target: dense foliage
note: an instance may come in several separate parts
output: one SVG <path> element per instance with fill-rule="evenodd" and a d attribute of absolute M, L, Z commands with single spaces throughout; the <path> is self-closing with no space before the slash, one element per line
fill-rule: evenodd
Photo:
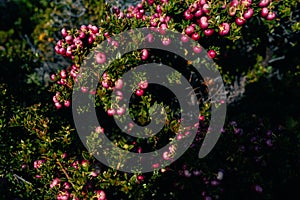
<path fill-rule="evenodd" d="M 40 1 L 15 0 L 0 2 L 0 66 L 2 73 L 0 77 L 0 199 L 185 199 L 188 195 L 192 199 L 289 199 L 289 195 L 297 194 L 297 187 L 300 176 L 300 145 L 299 108 L 298 103 L 300 86 L 299 81 L 299 37 L 300 23 L 299 0 L 274 1 L 268 0 L 184 1 L 152 0 L 137 2 L 134 5 L 120 8 L 104 2 L 91 0 L 77 1 Z M 124 31 L 141 27 L 167 28 L 183 34 L 181 41 L 184 42 L 187 36 L 198 42 L 216 63 L 226 85 L 228 104 L 227 118 L 221 137 L 213 151 L 203 159 L 198 158 L 199 145 L 205 135 L 209 120 L 209 108 L 213 104 L 204 104 L 199 119 L 201 129 L 195 141 L 184 155 L 171 165 L 150 173 L 124 173 L 108 167 L 97 161 L 83 145 L 77 134 L 72 117 L 71 106 L 72 102 L 71 95 L 78 72 L 85 58 L 98 44 Z M 116 61 L 102 78 L 97 91 L 90 91 L 84 87 L 80 88 L 83 93 L 88 92 L 95 93 L 102 98 L 98 105 L 100 115 L 110 124 L 112 115 L 124 116 L 124 109 L 111 106 L 108 98 L 113 88 L 122 88 L 121 74 L 131 67 L 142 63 L 163 62 L 175 67 L 179 63 L 187 70 L 189 65 L 185 61 L 164 59 L 160 51 L 149 49 L 140 49 L 124 56 Z M 141 76 L 134 84 L 131 113 L 137 124 L 148 124 L 149 118 L 147 112 L 152 102 L 156 101 L 174 110 L 169 103 L 158 97 L 162 94 Z M 92 135 L 110 132 L 110 137 L 117 145 L 134 152 L 152 151 L 160 147 L 155 144 L 167 142 L 169 137 L 152 138 L 148 141 L 128 139 L 109 126 L 104 129 L 96 128 Z M 97 63 L 105 63 L 106 52 L 100 52 Z M 176 118 L 168 124 L 168 130 L 176 129 Z M 196 56 L 200 50 L 196 46 L 191 53 Z M 200 87 L 204 92 L 208 83 L 204 82 Z M 118 45 L 118 41 L 111 41 L 111 46 Z M 163 42 L 167 45 L 171 41 L 167 38 Z M 166 96 L 173 97 L 167 91 L 163 91 Z M 177 80 L 175 75 L 170 82 Z"/>

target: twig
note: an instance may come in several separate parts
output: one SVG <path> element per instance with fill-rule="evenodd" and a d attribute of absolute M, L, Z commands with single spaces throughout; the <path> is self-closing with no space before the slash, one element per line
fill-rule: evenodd
<path fill-rule="evenodd" d="M 23 178 L 17 175 L 18 174 L 13 174 L 14 177 L 30 185 L 31 185 L 33 184 L 27 181 Z"/>

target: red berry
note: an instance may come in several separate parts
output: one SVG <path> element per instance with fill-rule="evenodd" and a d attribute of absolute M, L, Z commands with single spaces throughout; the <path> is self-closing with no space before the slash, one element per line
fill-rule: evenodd
<path fill-rule="evenodd" d="M 267 7 L 269 5 L 270 1 L 271 0 L 261 0 L 258 5 L 260 6 L 258 7 Z"/>
<path fill-rule="evenodd" d="M 276 15 L 274 12 L 272 12 L 268 13 L 268 15 L 266 17 L 267 20 L 271 20 L 275 19 Z"/>
<path fill-rule="evenodd" d="M 181 36 L 181 40 L 184 44 L 185 43 L 189 41 L 189 37 L 188 36 L 184 34 L 184 35 Z"/>
<path fill-rule="evenodd" d="M 64 101 L 64 105 L 65 107 L 69 107 L 70 106 L 70 102 L 71 101 L 68 100 Z"/>
<path fill-rule="evenodd" d="M 88 39 L 88 43 L 91 44 L 94 42 L 94 39 L 91 34 Z"/>
<path fill-rule="evenodd" d="M 66 28 L 63 28 L 61 31 L 62 36 L 65 38 L 68 34 Z"/>
<path fill-rule="evenodd" d="M 65 70 L 61 70 L 60 75 L 62 79 L 64 79 L 68 76 L 67 75 Z"/>
<path fill-rule="evenodd" d="M 58 100 L 56 95 L 54 96 L 53 97 L 53 102 L 56 103 L 60 101 Z"/>
<path fill-rule="evenodd" d="M 149 55 L 149 53 L 147 49 L 143 49 L 142 51 L 141 58 L 143 60 L 147 60 Z"/>
<path fill-rule="evenodd" d="M 65 55 L 66 51 L 66 49 L 65 48 L 61 48 L 60 47 L 59 52 L 61 55 Z"/>
<path fill-rule="evenodd" d="M 208 56 L 212 59 L 216 57 L 216 52 L 213 50 L 209 50 L 208 52 Z"/>
<path fill-rule="evenodd" d="M 54 80 L 55 82 L 56 76 L 55 74 L 51 74 L 50 78 L 53 82 Z"/>
<path fill-rule="evenodd" d="M 243 26 L 241 25 L 245 24 L 246 20 L 244 18 L 240 17 L 238 19 L 237 17 L 235 21 L 238 26 Z"/>
<path fill-rule="evenodd" d="M 196 54 L 201 53 L 202 49 L 200 46 L 194 46 L 193 49 L 194 53 L 198 53 Z"/>
<path fill-rule="evenodd" d="M 97 26 L 93 26 L 89 29 L 93 32 L 91 33 L 95 33 L 94 34 L 98 33 L 98 29 L 99 30 Z"/>
<path fill-rule="evenodd" d="M 56 108 L 59 109 L 63 106 L 58 102 L 56 102 L 55 105 Z"/>
<path fill-rule="evenodd" d="M 112 108 L 111 108 L 107 110 L 107 114 L 110 116 L 112 116 L 117 112 Z"/>
<path fill-rule="evenodd" d="M 269 12 L 268 8 L 264 7 L 265 8 L 262 8 L 261 12 L 261 16 L 264 17 L 266 17 L 269 13 Z"/>
<path fill-rule="evenodd" d="M 110 87 L 108 82 L 105 80 L 101 82 L 103 87 L 107 89 L 108 88 Z"/>
<path fill-rule="evenodd" d="M 210 10 L 209 11 L 210 8 L 208 4 L 204 4 L 202 7 L 202 11 L 206 14 L 208 14 Z"/>
<path fill-rule="evenodd" d="M 193 19 L 194 16 L 193 15 L 190 11 L 186 10 L 184 13 L 184 16 L 186 20 L 190 20 Z"/>
<path fill-rule="evenodd" d="M 149 3 L 147 4 L 151 6 L 155 1 L 156 0 L 148 0 L 147 2 Z"/>
<path fill-rule="evenodd" d="M 199 21 L 199 24 L 202 29 L 207 29 L 209 24 L 208 23 L 208 18 L 206 16 L 202 16 Z"/>
<path fill-rule="evenodd" d="M 253 16 L 254 12 L 253 8 L 250 8 L 246 11 L 245 12 L 243 16 L 245 19 L 249 19 Z"/>
<path fill-rule="evenodd" d="M 162 13 L 162 10 L 161 5 L 158 4 L 156 7 L 156 12 L 160 14 Z"/>
<path fill-rule="evenodd" d="M 230 7 L 237 7 L 239 3 L 239 1 L 237 0 L 232 0 L 230 3 Z"/>
<path fill-rule="evenodd" d="M 196 41 L 198 41 L 200 38 L 200 34 L 196 32 L 192 34 L 192 39 Z"/>
<path fill-rule="evenodd" d="M 214 29 L 207 29 L 205 30 L 204 31 L 204 35 L 209 36 L 210 36 L 214 33 Z"/>
<path fill-rule="evenodd" d="M 142 181 L 144 180 L 144 176 L 140 175 L 138 175 L 137 178 L 137 180 Z"/>
<path fill-rule="evenodd" d="M 185 32 L 187 35 L 191 35 L 195 30 L 193 26 L 188 26 L 185 30 Z"/>
<path fill-rule="evenodd" d="M 71 44 L 73 41 L 73 37 L 69 35 L 68 34 L 65 38 L 66 42 L 69 44 Z"/>
<path fill-rule="evenodd" d="M 194 17 L 201 17 L 203 13 L 201 9 L 200 9 L 196 11 L 194 15 L 196 16 Z"/>
<path fill-rule="evenodd" d="M 136 90 L 135 94 L 140 97 L 141 96 L 144 94 L 144 90 L 143 89 L 140 89 Z"/>

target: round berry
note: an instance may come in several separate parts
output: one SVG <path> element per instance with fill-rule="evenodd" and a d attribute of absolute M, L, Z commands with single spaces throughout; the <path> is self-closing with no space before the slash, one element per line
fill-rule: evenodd
<path fill-rule="evenodd" d="M 243 26 L 241 25 L 245 24 L 246 20 L 242 17 L 238 17 L 240 18 L 236 18 L 235 23 L 239 26 Z"/>
<path fill-rule="evenodd" d="M 148 86 L 148 81 L 146 80 L 144 81 L 139 82 L 138 87 L 139 85 L 139 88 L 143 90 L 147 88 Z"/>
<path fill-rule="evenodd" d="M 214 29 L 207 29 L 205 30 L 204 31 L 204 35 L 206 36 L 210 36 L 214 33 Z"/>
<path fill-rule="evenodd" d="M 149 55 L 149 53 L 147 49 L 143 49 L 142 51 L 141 58 L 143 60 L 147 60 Z"/>
<path fill-rule="evenodd" d="M 112 108 L 111 108 L 107 110 L 107 114 L 110 116 L 112 116 L 117 112 Z"/>
<path fill-rule="evenodd" d="M 261 0 L 258 5 L 260 6 L 258 7 L 267 7 L 269 5 L 270 1 L 271 0 Z"/>
<path fill-rule="evenodd" d="M 106 62 L 106 58 L 105 54 L 100 52 L 101 53 L 98 53 L 95 57 L 96 61 L 98 64 L 102 64 Z"/>
<path fill-rule="evenodd" d="M 195 30 L 193 26 L 188 26 L 185 30 L 185 32 L 187 35 L 191 35 Z"/>
<path fill-rule="evenodd" d="M 262 17 L 266 17 L 269 13 L 269 12 L 268 8 L 264 7 L 263 9 L 262 7 L 261 13 L 260 13 Z"/>
<path fill-rule="evenodd" d="M 135 94 L 140 97 L 141 96 L 143 96 L 144 92 L 144 90 L 143 89 L 139 89 L 137 90 L 136 90 Z"/>
<path fill-rule="evenodd" d="M 245 19 L 249 19 L 253 16 L 254 12 L 253 8 L 249 8 L 244 14 L 243 16 Z"/>
<path fill-rule="evenodd" d="M 192 39 L 196 41 L 198 41 L 200 38 L 200 34 L 196 32 L 192 34 Z"/>
<path fill-rule="evenodd" d="M 216 54 L 215 50 L 209 50 L 208 52 L 208 56 L 212 59 L 216 57 Z"/>

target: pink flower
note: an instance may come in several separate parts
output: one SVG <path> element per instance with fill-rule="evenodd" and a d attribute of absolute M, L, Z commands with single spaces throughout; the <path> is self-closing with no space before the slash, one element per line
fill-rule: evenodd
<path fill-rule="evenodd" d="M 45 161 L 43 160 L 37 160 L 35 161 L 34 162 L 34 168 L 36 169 L 40 168 Z"/>
<path fill-rule="evenodd" d="M 59 184 L 60 183 L 60 179 L 59 178 L 55 178 L 55 180 L 54 178 L 51 184 L 50 183 L 50 188 L 52 188 Z"/>
<path fill-rule="evenodd" d="M 106 195 L 104 191 L 102 190 L 97 190 L 96 193 L 97 199 L 100 200 L 106 200 Z"/>

